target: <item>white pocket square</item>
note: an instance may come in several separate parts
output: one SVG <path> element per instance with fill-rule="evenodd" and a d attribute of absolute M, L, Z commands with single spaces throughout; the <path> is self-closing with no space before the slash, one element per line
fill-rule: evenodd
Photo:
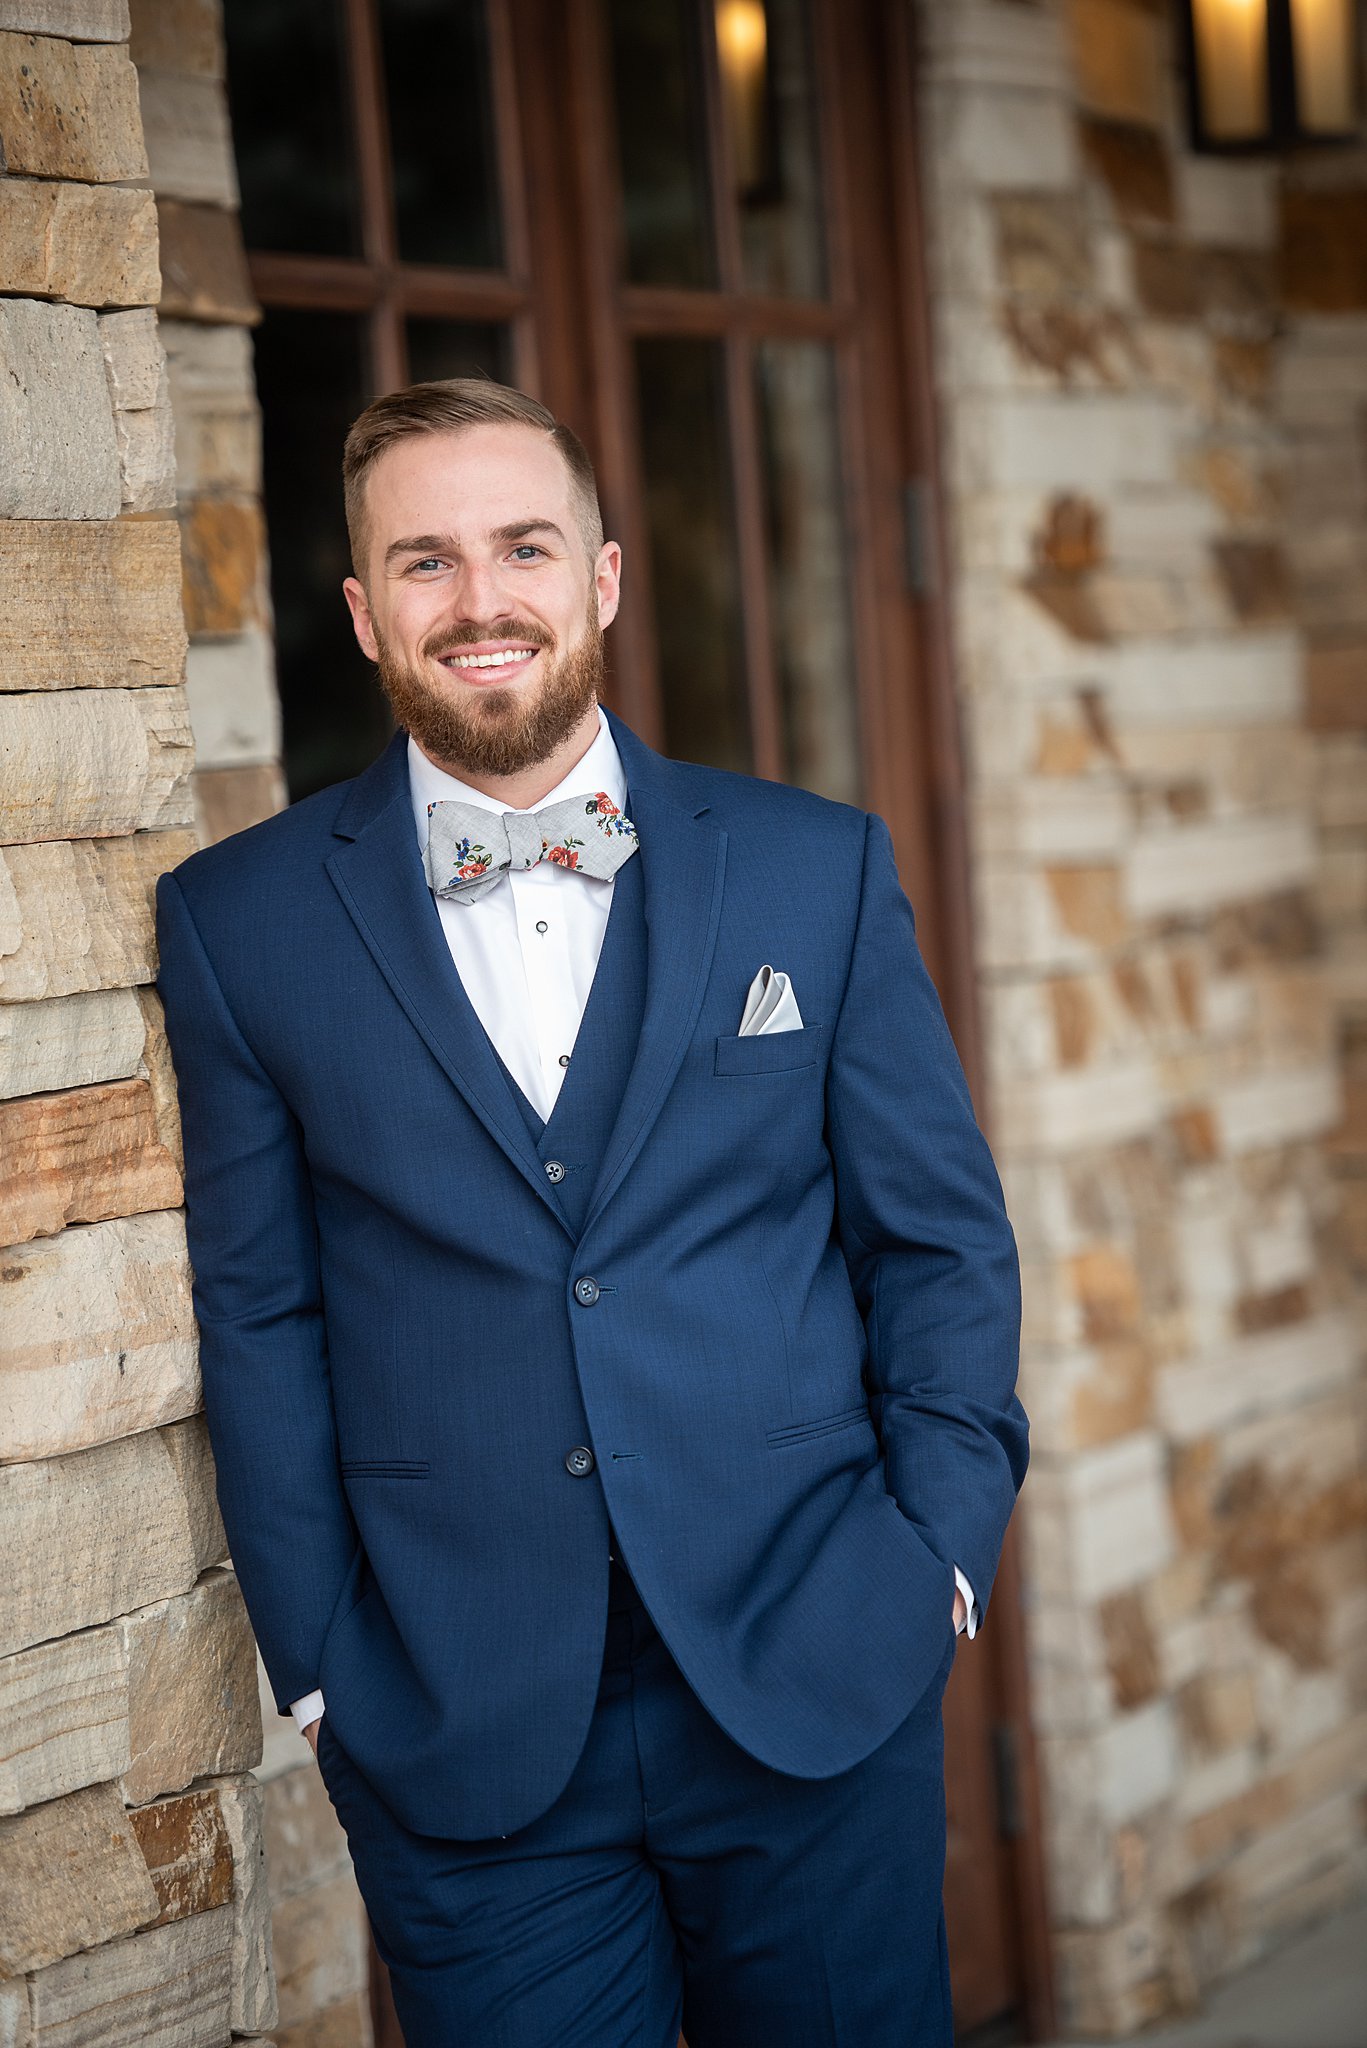
<path fill-rule="evenodd" d="M 740 1036 L 768 1034 L 803 1029 L 803 1021 L 788 975 L 766 964 L 758 971 L 749 989 L 739 1030 Z"/>

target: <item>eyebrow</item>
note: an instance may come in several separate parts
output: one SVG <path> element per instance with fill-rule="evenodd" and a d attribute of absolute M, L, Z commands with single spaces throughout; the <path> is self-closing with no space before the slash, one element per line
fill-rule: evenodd
<path fill-rule="evenodd" d="M 456 536 L 430 533 L 398 539 L 385 550 L 385 566 L 404 556 L 459 551 Z M 567 545 L 565 535 L 558 525 L 547 519 L 539 518 L 508 524 L 491 530 L 487 537 L 490 542 L 504 545 L 516 543 L 534 534 L 543 534 L 556 539 L 563 545 Z"/>

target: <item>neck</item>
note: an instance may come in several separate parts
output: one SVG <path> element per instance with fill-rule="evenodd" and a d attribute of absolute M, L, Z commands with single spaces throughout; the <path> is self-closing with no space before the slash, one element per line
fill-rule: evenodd
<path fill-rule="evenodd" d="M 492 776 L 473 771 L 462 762 L 441 759 L 417 742 L 419 748 L 433 764 L 468 785 L 512 808 L 522 810 L 534 808 L 565 778 L 590 749 L 599 732 L 599 712 L 596 700 L 584 716 L 554 751 L 544 759 L 507 776 Z"/>

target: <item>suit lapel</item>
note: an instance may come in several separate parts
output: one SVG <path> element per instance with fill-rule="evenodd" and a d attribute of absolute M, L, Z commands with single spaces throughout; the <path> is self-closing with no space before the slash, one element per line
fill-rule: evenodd
<path fill-rule="evenodd" d="M 333 828 L 342 842 L 324 864 L 361 938 L 406 1014 L 474 1113 L 562 1226 L 569 1230 L 547 1184 L 544 1169 L 487 1036 L 469 1000 L 447 946 L 436 904 L 425 877 L 413 817 L 406 758 L 407 732 L 400 730 L 380 757 L 353 783 Z"/>
<path fill-rule="evenodd" d="M 644 1016 L 636 1054 L 585 1218 L 586 1232 L 618 1188 L 648 1136 L 681 1063 L 697 1019 L 717 939 L 725 865 L 726 835 L 699 804 L 676 795 L 677 771 L 608 711 L 607 717 L 627 775 L 627 812 L 639 830 L 647 943 L 647 974 Z"/>

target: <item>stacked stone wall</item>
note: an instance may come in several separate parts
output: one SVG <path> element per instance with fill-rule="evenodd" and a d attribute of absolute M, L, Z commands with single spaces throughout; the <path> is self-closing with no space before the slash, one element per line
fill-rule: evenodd
<path fill-rule="evenodd" d="M 1361 1319 L 1351 1289 L 1341 1034 L 1352 1028 L 1345 989 L 1362 957 L 1362 708 L 1346 680 L 1362 643 L 1362 364 L 1349 311 L 1331 338 L 1308 316 L 1288 326 L 1282 291 L 1280 166 L 1193 158 L 1185 149 L 1168 9 L 1145 0 L 920 0 L 922 124 L 962 716 L 969 764 L 978 950 L 988 1033 L 992 1124 L 1026 1272 L 1025 1393 L 1036 1453 L 1024 1511 L 1034 1714 L 1042 1763 L 1060 1998 L 1069 2029 L 1114 2037 L 1195 2001 L 1209 1982 L 1362 1889 L 1367 1753 Z M 1330 511 L 1297 392 L 1332 451 L 1339 497 Z M 1329 547 L 1338 610 L 1307 637 Z"/>
<path fill-rule="evenodd" d="M 197 1374 L 174 1088 L 156 995 L 152 892 L 157 874 L 193 850 L 192 769 L 168 380 L 157 320 L 159 242 L 123 0 L 0 0 L 0 1206 L 0 2038 L 11 2048 L 125 2041 L 179 2048 L 257 2038 L 275 2019 L 262 1843 L 261 1732 L 252 1641 L 218 1518 Z"/>

